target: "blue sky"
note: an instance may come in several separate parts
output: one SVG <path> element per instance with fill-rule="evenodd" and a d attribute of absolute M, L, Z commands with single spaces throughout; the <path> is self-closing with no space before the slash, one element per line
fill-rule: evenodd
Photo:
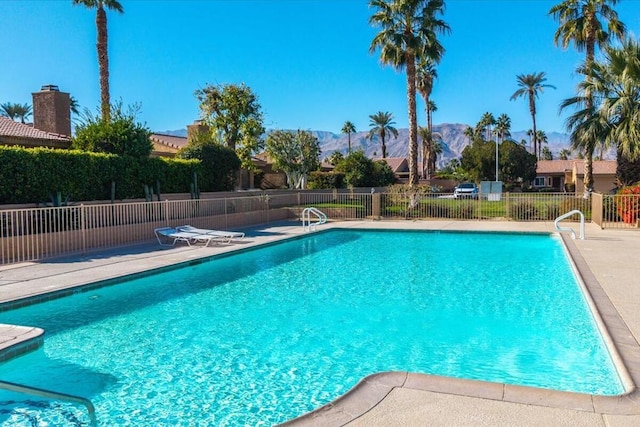
<path fill-rule="evenodd" d="M 377 31 L 367 23 L 372 11 L 364 0 L 123 0 L 124 15 L 108 12 L 111 98 L 127 104 L 141 103 L 139 119 L 154 131 L 181 129 L 199 117 L 198 103 L 192 92 L 208 84 L 246 84 L 258 95 L 267 128 L 317 130 L 339 133 L 344 121 L 351 120 L 359 131 L 369 130 L 369 115 L 382 111 L 393 113 L 398 128 L 408 127 L 405 74 L 380 65 L 378 55 L 369 53 L 370 43 Z M 538 99 L 538 128 L 548 132 L 563 131 L 566 114 L 557 114 L 560 101 L 573 95 L 580 78 L 573 72 L 584 54 L 555 47 L 552 38 L 557 25 L 547 11 L 561 0 L 447 0 L 444 18 L 453 32 L 441 39 L 446 51 L 438 70 L 439 75 L 432 96 L 438 107 L 433 122 L 475 124 L 484 112 L 510 115 L 513 130 L 526 130 L 532 126 L 526 100 L 509 101 L 517 87 L 515 75 L 546 71 L 549 83 L 558 88 L 546 90 Z M 98 69 L 95 48 L 95 11 L 71 4 L 71 0 L 0 0 L 0 102 L 31 103 L 31 94 L 45 84 L 55 84 L 75 97 L 81 105 L 94 111 L 99 103 Z M 640 34 L 640 0 L 621 0 L 616 9 L 632 34 Z M 418 123 L 424 124 L 424 105 L 418 96 Z"/>

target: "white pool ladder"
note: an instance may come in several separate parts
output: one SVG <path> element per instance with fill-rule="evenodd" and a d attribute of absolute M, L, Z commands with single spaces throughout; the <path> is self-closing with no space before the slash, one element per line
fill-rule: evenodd
<path fill-rule="evenodd" d="M 303 209 L 301 217 L 302 221 L 303 231 L 310 231 L 315 230 L 316 226 L 326 223 L 328 219 L 326 214 L 318 209 L 314 207 L 308 207 Z M 311 220 L 314 219 L 314 222 Z"/>
<path fill-rule="evenodd" d="M 560 232 L 569 232 L 574 240 L 576 237 L 575 231 L 569 227 L 563 227 L 559 225 L 560 221 L 569 217 L 575 214 L 580 214 L 580 234 L 579 238 L 584 240 L 585 236 L 585 223 L 584 214 L 579 210 L 573 210 L 566 213 L 556 218 L 554 222 L 555 229 Z"/>

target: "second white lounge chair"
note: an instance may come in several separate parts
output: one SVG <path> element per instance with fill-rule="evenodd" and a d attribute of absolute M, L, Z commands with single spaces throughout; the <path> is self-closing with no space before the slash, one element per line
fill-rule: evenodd
<path fill-rule="evenodd" d="M 179 241 L 186 242 L 190 247 L 192 243 L 199 243 L 197 242 L 205 243 L 205 246 L 209 246 L 213 242 L 218 242 L 221 240 L 220 236 L 199 233 L 195 232 L 185 231 L 170 227 L 163 227 L 154 229 L 154 232 L 158 241 L 161 246 L 174 246 Z"/>
<path fill-rule="evenodd" d="M 246 234 L 242 232 L 228 231 L 217 230 L 205 229 L 194 227 L 189 225 L 175 227 L 179 231 L 193 233 L 210 236 L 214 236 L 222 240 L 226 243 L 230 243 L 233 241 L 238 241 L 243 239 Z"/>

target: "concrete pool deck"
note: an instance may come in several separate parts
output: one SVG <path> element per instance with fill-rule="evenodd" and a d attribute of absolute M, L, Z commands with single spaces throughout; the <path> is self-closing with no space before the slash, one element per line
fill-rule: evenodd
<path fill-rule="evenodd" d="M 636 389 L 621 397 L 603 397 L 475 381 L 462 380 L 402 372 L 376 374 L 366 378 L 344 396 L 304 417 L 291 421 L 291 425 L 407 426 L 430 425 L 510 425 L 640 426 L 640 392 Z M 54 292 L 61 294 L 74 292 L 74 288 L 96 282 L 116 280 L 120 277 L 183 263 L 304 234 L 297 223 L 268 226 L 247 230 L 247 237 L 240 243 L 202 248 L 183 245 L 168 249 L 159 247 L 155 240 L 147 244 L 70 257 L 0 267 L 0 302 L 3 306 L 18 305 Z M 640 268 L 637 264 L 640 259 L 640 235 L 638 230 L 603 230 L 592 224 L 586 224 L 586 240 L 564 239 L 575 263 L 626 368 L 629 383 L 640 384 Z M 321 227 L 533 232 L 554 232 L 553 223 L 539 223 L 459 221 L 351 221 L 347 222 L 333 222 Z M 7 349 L 30 348 L 42 333 L 32 325 L 19 328 L 0 325 L 0 353 L 9 358 Z"/>

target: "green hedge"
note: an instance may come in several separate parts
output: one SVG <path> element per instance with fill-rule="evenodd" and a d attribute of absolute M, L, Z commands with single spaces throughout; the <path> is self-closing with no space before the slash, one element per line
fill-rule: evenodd
<path fill-rule="evenodd" d="M 145 197 L 144 185 L 154 186 L 154 193 L 159 183 L 161 193 L 189 193 L 194 171 L 201 176 L 201 163 L 197 160 L 191 160 L 156 158 L 137 158 L 72 150 L 58 150 L 43 148 L 0 147 L 0 204 L 18 204 L 50 202 L 52 196 L 60 192 L 63 198 L 68 198 L 72 201 L 107 200 L 111 199 L 111 182 L 115 181 L 115 198 L 119 200 Z M 212 191 L 200 185 L 200 191 Z"/>
<path fill-rule="evenodd" d="M 344 188 L 344 174 L 340 173 L 328 172 L 314 171 L 309 174 L 307 185 L 307 189 L 325 189 Z"/>

